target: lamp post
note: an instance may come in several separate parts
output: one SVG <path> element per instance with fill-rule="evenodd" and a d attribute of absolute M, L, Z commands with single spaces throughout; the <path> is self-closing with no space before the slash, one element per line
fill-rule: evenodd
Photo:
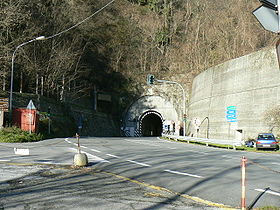
<path fill-rule="evenodd" d="M 185 114 L 186 110 L 186 98 L 185 91 L 183 87 L 180 83 L 174 81 L 162 80 L 155 79 L 155 81 L 165 83 L 171 84 L 175 84 L 179 86 L 181 88 L 183 97 L 183 111 L 182 115 L 183 121 L 183 136 L 187 135 L 186 134 L 186 119 L 184 119 Z"/>
<path fill-rule="evenodd" d="M 10 86 L 9 103 L 9 122 L 11 126 L 12 124 L 12 108 L 13 92 L 13 81 L 14 67 L 14 63 L 16 51 L 21 47 L 32 42 L 37 41 L 45 40 L 46 39 L 45 36 L 40 36 L 38 37 L 23 43 L 17 46 L 13 53 L 12 58 L 11 76 L 10 79 Z"/>
<path fill-rule="evenodd" d="M 209 139 L 209 117 L 205 117 L 202 121 L 199 126 L 201 126 L 203 122 L 207 119 L 207 127 L 206 134 L 206 138 Z"/>

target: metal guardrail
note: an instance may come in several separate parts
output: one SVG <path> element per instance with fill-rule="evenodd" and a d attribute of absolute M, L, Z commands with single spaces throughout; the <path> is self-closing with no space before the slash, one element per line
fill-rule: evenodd
<path fill-rule="evenodd" d="M 201 138 L 185 136 L 169 135 L 164 134 L 161 136 L 171 139 L 175 139 L 187 141 L 192 141 L 204 143 L 208 144 L 208 143 L 224 145 L 237 146 L 242 146 L 241 141 L 239 140 L 234 140 L 236 139 L 231 140 L 227 139 L 213 139 Z"/>

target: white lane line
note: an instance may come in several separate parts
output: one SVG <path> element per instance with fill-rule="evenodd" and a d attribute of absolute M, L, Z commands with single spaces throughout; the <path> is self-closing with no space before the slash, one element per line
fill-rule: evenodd
<path fill-rule="evenodd" d="M 7 162 L 12 160 L 2 159 L 1 158 L 0 162 Z"/>
<path fill-rule="evenodd" d="M 75 143 L 68 141 L 68 138 L 66 138 L 65 141 L 76 146 L 79 146 L 77 145 L 79 144 Z M 90 149 L 91 151 L 101 153 L 101 151 L 93 149 Z M 81 148 L 88 149 L 88 147 L 84 146 L 80 146 Z"/>
<path fill-rule="evenodd" d="M 161 145 L 152 144 L 151 141 L 145 140 L 133 140 L 123 139 L 126 141 L 138 144 L 146 145 L 158 147 Z"/>
<path fill-rule="evenodd" d="M 67 137 L 65 140 L 66 142 L 71 144 L 71 143 L 68 139 Z"/>
<path fill-rule="evenodd" d="M 270 164 L 276 165 L 280 165 L 280 163 L 272 163 Z"/>
<path fill-rule="evenodd" d="M 101 153 L 101 151 L 93 149 L 90 149 L 91 151 Z"/>
<path fill-rule="evenodd" d="M 194 153 L 203 154 L 204 155 L 208 155 L 208 153 L 206 152 L 195 151 L 193 150 Z"/>
<path fill-rule="evenodd" d="M 91 158 L 91 161 L 96 162 L 111 162 L 109 161 L 108 161 L 99 157 L 83 151 L 80 152 L 87 154 L 85 155 L 87 155 L 90 160 Z M 73 151 L 77 151 L 77 149 L 73 148 L 68 148 Z"/>
<path fill-rule="evenodd" d="M 70 144 L 76 144 L 68 140 L 68 138 L 65 138 L 65 141 Z"/>
<path fill-rule="evenodd" d="M 170 173 L 182 175 L 187 176 L 198 178 L 204 178 L 202 176 L 191 174 L 177 171 L 169 170 L 164 170 L 165 172 L 169 172 Z"/>
<path fill-rule="evenodd" d="M 109 154 L 105 154 L 108 156 L 116 158 L 120 158 L 120 157 L 115 155 Z"/>
<path fill-rule="evenodd" d="M 129 162 L 143 166 L 148 167 L 152 166 L 151 165 L 144 163 L 139 162 L 131 160 L 126 160 Z"/>
<path fill-rule="evenodd" d="M 56 162 L 51 160 L 47 160 L 43 161 L 33 161 L 37 163 L 50 164 L 56 164 Z"/>
<path fill-rule="evenodd" d="M 266 190 L 260 189 L 254 189 L 257 191 L 262 192 L 266 191 L 264 192 L 266 193 L 278 196 L 280 197 L 280 193 L 278 192 L 277 192 L 270 190 L 264 191 Z"/>
<path fill-rule="evenodd" d="M 90 156 L 92 160 L 96 162 L 103 162 L 110 163 L 110 161 L 108 161 L 99 157 L 86 152 L 84 152 L 89 158 Z"/>

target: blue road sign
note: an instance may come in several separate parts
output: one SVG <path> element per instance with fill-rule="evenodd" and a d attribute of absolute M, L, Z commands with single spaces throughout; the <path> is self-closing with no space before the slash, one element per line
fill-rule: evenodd
<path fill-rule="evenodd" d="M 236 106 L 228 106 L 226 112 L 226 118 L 228 122 L 237 122 L 237 115 Z"/>

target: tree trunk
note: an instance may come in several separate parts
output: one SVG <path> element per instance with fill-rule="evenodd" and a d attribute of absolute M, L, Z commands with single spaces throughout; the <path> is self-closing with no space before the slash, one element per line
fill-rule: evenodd
<path fill-rule="evenodd" d="M 62 81 L 62 85 L 60 95 L 60 101 L 63 101 L 64 97 L 65 81 L 65 77 L 63 74 Z"/>
<path fill-rule="evenodd" d="M 20 75 L 20 91 L 18 92 L 22 93 L 23 85 L 23 72 L 21 72 Z"/>
<path fill-rule="evenodd" d="M 44 79 L 42 75 L 41 80 L 41 95 L 45 94 L 44 93 Z"/>
<path fill-rule="evenodd" d="M 5 91 L 6 90 L 5 86 L 6 88 L 6 76 L 4 74 L 3 79 L 3 85 L 2 90 Z"/>
<path fill-rule="evenodd" d="M 39 84 L 39 76 L 40 75 L 36 74 L 36 82 L 35 95 L 36 93 L 38 96 L 38 92 L 39 86 L 38 88 Z"/>

